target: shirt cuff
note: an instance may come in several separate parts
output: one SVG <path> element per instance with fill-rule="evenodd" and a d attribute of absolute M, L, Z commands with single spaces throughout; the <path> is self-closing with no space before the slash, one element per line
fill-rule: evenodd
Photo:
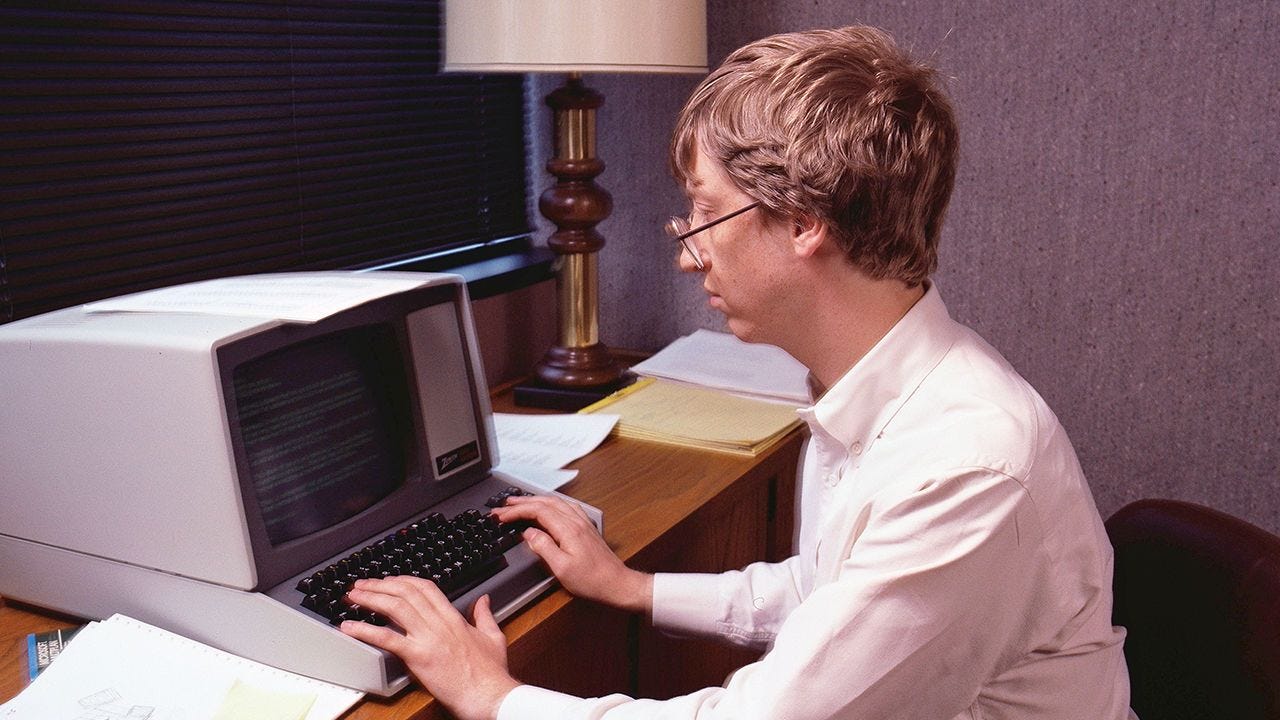
<path fill-rule="evenodd" d="M 694 573 L 658 573 L 654 575 L 653 592 L 653 625 L 659 629 L 677 634 L 710 635 L 718 632 L 720 623 L 724 618 L 724 604 L 720 590 L 720 576 L 716 574 Z"/>
<path fill-rule="evenodd" d="M 500 705 L 496 720 L 559 720 L 569 716 L 571 707 L 576 704 L 582 702 L 581 698 L 530 685 L 519 685 L 508 693 Z"/>

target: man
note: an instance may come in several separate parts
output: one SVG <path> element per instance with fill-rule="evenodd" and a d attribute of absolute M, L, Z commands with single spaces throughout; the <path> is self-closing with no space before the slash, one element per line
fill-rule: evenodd
<path fill-rule="evenodd" d="M 429 583 L 408 579 L 360 582 L 350 599 L 387 615 L 405 631 L 344 623 L 343 631 L 401 655 L 425 686 L 462 718 L 958 718 L 1117 719 L 1130 716 L 1122 630 L 1111 627 L 1111 548 L 1065 430 L 1030 386 L 978 335 L 951 320 L 930 277 L 955 172 L 957 141 L 953 114 L 930 69 L 911 60 L 880 30 L 853 27 L 767 37 L 735 52 L 696 90 L 679 117 L 672 145 L 672 166 L 692 201 L 687 239 L 679 261 L 683 270 L 701 272 L 710 301 L 739 338 L 781 346 L 809 368 L 817 402 L 800 412 L 811 433 L 802 459 L 798 554 L 781 564 L 760 563 L 721 575 L 647 575 L 623 567 L 577 510 L 548 498 L 517 498 L 494 513 L 501 521 L 536 520 L 524 537 L 571 593 L 650 615 L 656 626 L 676 632 L 711 635 L 766 651 L 718 687 L 665 701 L 572 697 L 520 684 L 506 672 L 504 643 L 485 601 L 478 603 L 470 626 Z"/>

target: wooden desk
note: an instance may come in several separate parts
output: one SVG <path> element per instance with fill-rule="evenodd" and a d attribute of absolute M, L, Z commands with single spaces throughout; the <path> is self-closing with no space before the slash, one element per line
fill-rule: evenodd
<path fill-rule="evenodd" d="M 799 432 L 794 433 L 755 459 L 610 437 L 599 449 L 571 466 L 581 473 L 561 490 L 603 510 L 606 539 L 619 556 L 631 566 L 646 570 L 711 571 L 735 568 L 757 559 L 781 559 L 790 553 L 795 471 L 801 440 Z M 652 631 L 645 620 L 576 599 L 557 588 L 504 623 L 513 675 L 521 680 L 576 694 L 597 695 L 615 692 L 662 698 L 721 683 L 727 672 L 751 660 L 750 655 L 701 641 L 676 641 Z M 25 686 L 27 633 L 74 625 L 76 620 L 0 601 L 0 701 L 8 700 Z M 368 697 L 344 716 L 349 720 L 401 720 L 448 717 L 430 695 L 416 685 L 391 699 Z M 509 393 L 496 394 L 494 411 L 513 412 Z"/>

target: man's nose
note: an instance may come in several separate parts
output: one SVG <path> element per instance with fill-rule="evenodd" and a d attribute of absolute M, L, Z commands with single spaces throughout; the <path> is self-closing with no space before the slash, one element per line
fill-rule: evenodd
<path fill-rule="evenodd" d="M 702 262 L 702 267 L 700 268 L 691 254 L 689 250 L 681 246 L 677 258 L 677 263 L 680 270 L 684 272 L 705 272 L 709 265 L 709 261 L 705 254 L 700 253 L 699 258 Z"/>

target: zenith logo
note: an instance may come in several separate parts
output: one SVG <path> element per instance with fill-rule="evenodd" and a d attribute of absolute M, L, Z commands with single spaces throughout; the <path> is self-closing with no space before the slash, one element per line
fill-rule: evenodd
<path fill-rule="evenodd" d="M 478 445 L 474 440 L 457 448 L 437 456 L 435 460 L 437 476 L 441 476 L 457 468 L 476 460 L 479 456 Z"/>

